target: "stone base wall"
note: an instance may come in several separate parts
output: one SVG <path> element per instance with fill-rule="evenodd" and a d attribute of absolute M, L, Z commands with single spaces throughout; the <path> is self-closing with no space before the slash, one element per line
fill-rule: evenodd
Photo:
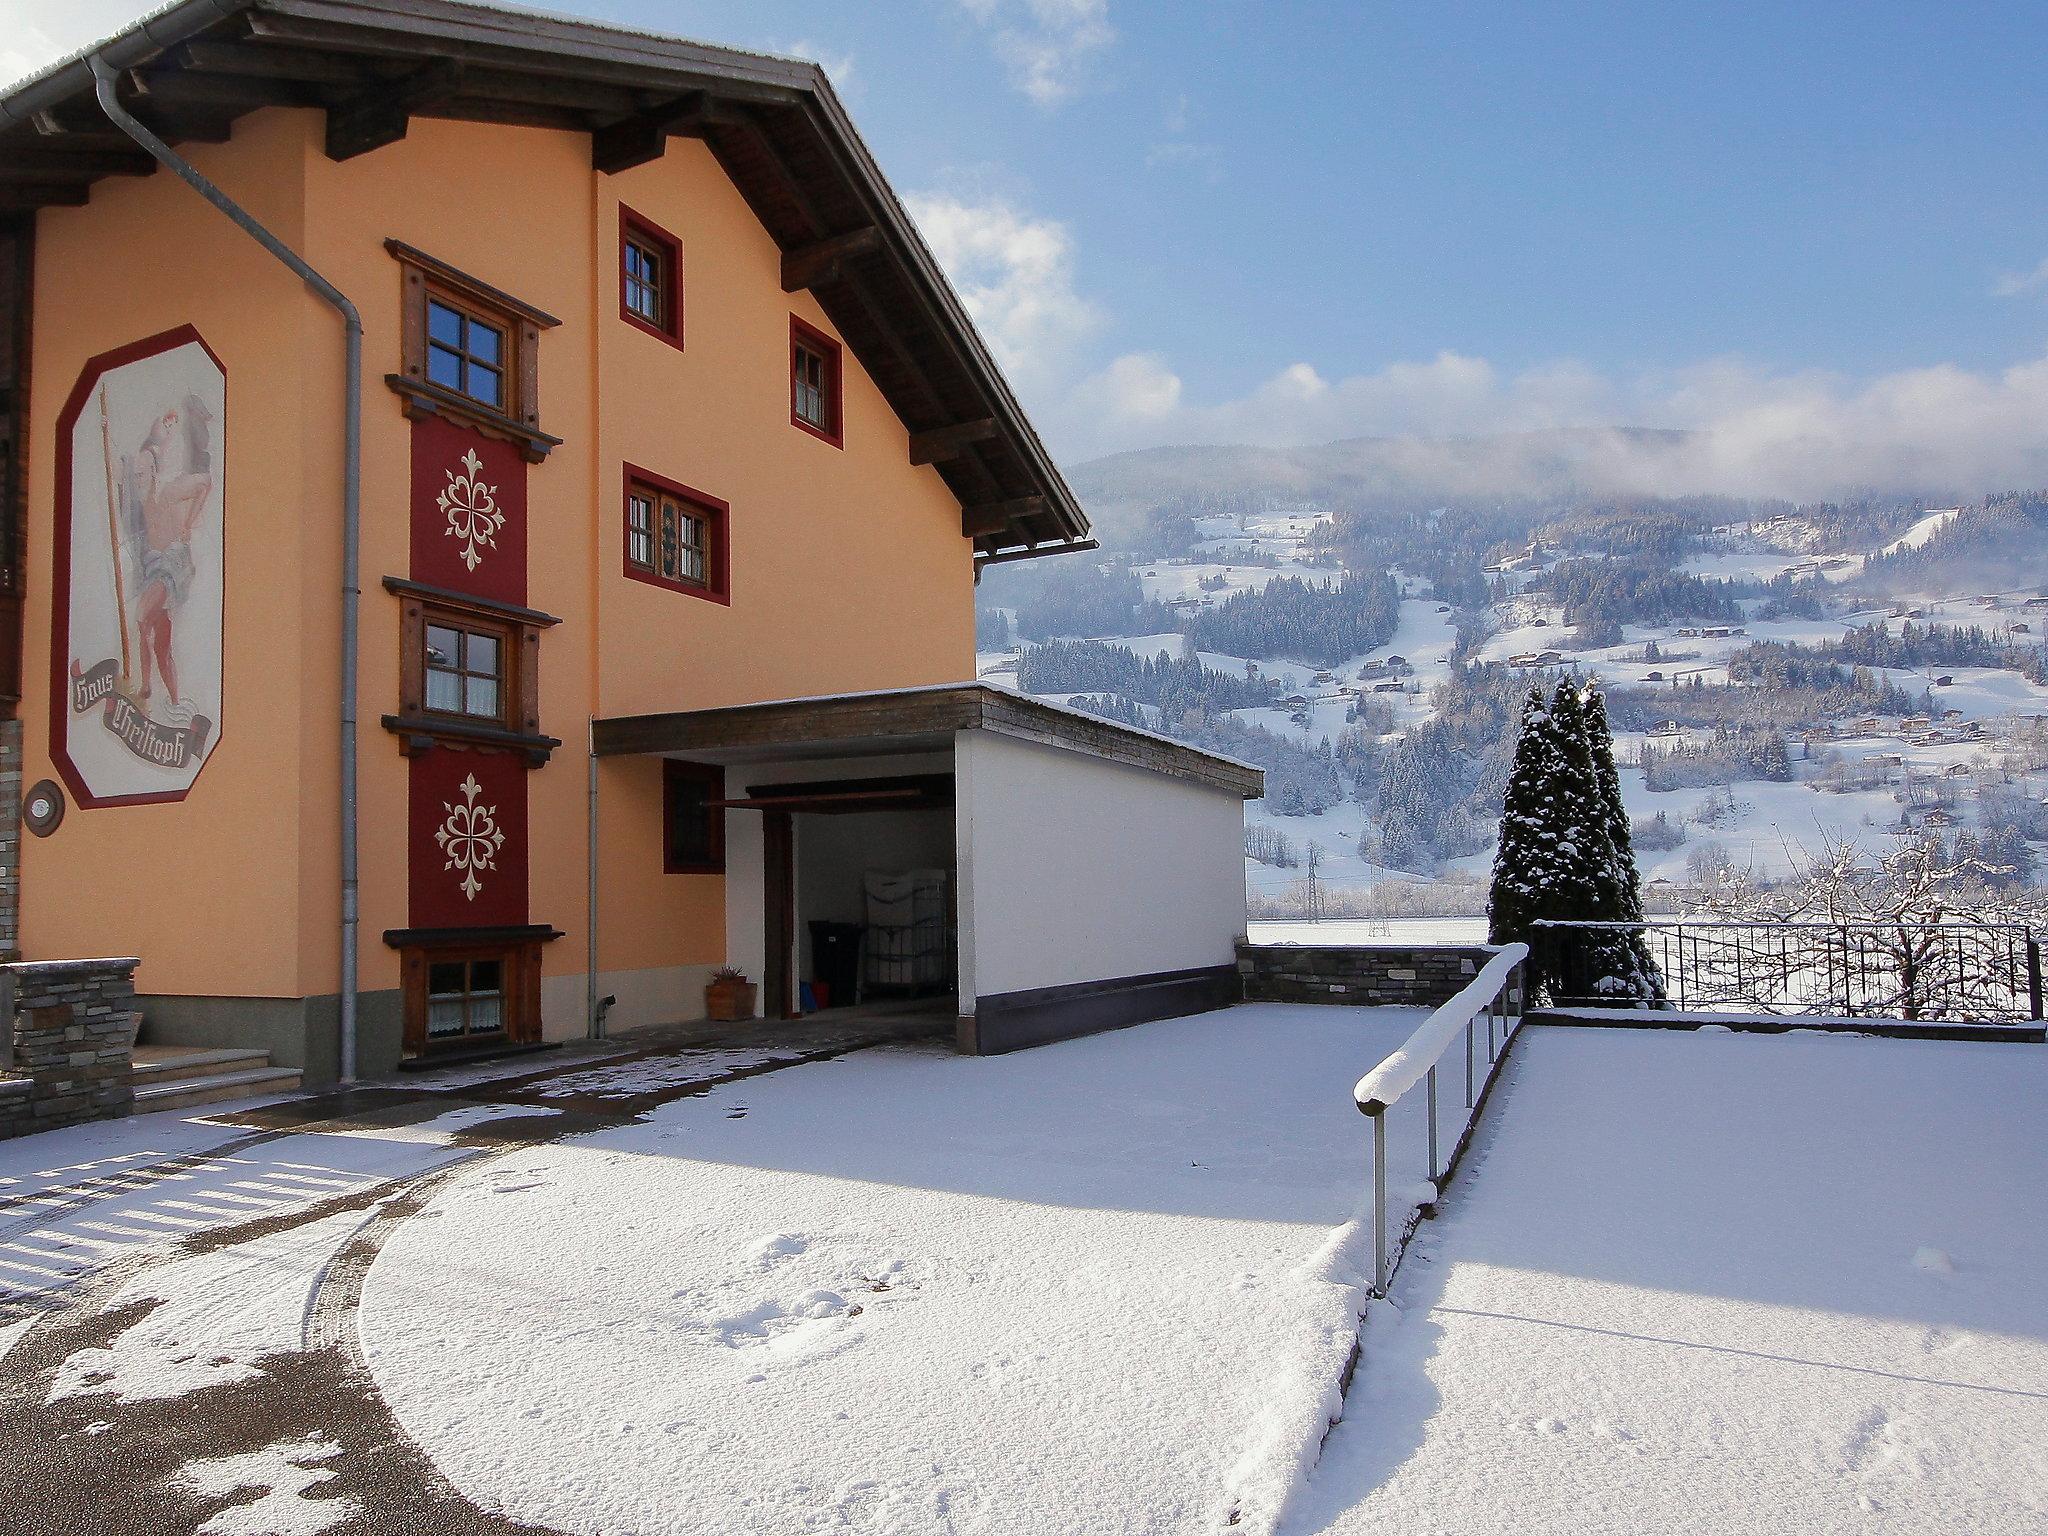
<path fill-rule="evenodd" d="M 133 979 L 137 958 L 20 962 L 0 966 L 0 1011 L 8 1028 L 8 1048 L 0 1064 L 0 1139 L 82 1122 L 127 1116 L 133 1111 L 132 1052 L 139 1015 L 134 1004 Z"/>
<path fill-rule="evenodd" d="M 1355 945 L 1325 946 L 1239 944 L 1238 967 L 1246 1001 L 1439 1007 L 1469 983 L 1494 952 L 1482 945 L 1406 946 Z"/>

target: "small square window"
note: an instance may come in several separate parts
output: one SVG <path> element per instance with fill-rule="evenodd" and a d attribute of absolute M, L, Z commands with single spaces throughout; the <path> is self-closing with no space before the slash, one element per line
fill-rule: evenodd
<path fill-rule="evenodd" d="M 428 298 L 427 374 L 429 381 L 499 410 L 504 406 L 503 360 L 505 352 L 505 331 L 439 297 Z"/>
<path fill-rule="evenodd" d="M 682 253 L 679 240 L 644 217 L 620 205 L 620 312 L 623 320 L 680 348 L 683 344 L 681 267 Z"/>
<path fill-rule="evenodd" d="M 385 249 L 398 260 L 401 282 L 400 372 L 385 375 L 387 384 L 403 398 L 409 419 L 435 416 L 517 444 L 528 462 L 541 462 L 560 440 L 540 430 L 538 403 L 540 332 L 559 323 L 555 318 L 496 287 L 398 240 L 385 240 Z"/>
<path fill-rule="evenodd" d="M 791 423 L 835 446 L 842 446 L 841 344 L 792 315 L 791 370 Z"/>
<path fill-rule="evenodd" d="M 663 793 L 664 871 L 671 873 L 723 873 L 725 866 L 724 841 L 724 810 L 713 803 L 724 798 L 724 769 L 709 765 L 668 759 L 664 761 Z"/>
<path fill-rule="evenodd" d="M 505 966 L 501 956 L 435 960 L 426 965 L 425 1034 L 429 1042 L 454 1041 L 468 1036 L 501 1034 L 506 1028 Z"/>
<path fill-rule="evenodd" d="M 504 680 L 502 634 L 496 631 L 431 621 L 425 625 L 423 703 L 427 711 L 498 722 L 503 716 Z"/>

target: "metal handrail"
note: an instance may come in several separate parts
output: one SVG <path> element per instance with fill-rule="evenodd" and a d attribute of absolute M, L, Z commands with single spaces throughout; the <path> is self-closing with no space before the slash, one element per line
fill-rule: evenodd
<path fill-rule="evenodd" d="M 1524 943 L 1502 945 L 1466 986 L 1437 1010 L 1403 1045 L 1357 1081 L 1353 1094 L 1355 1104 L 1372 1122 L 1374 1261 L 1372 1297 L 1384 1297 L 1392 1274 L 1387 1233 L 1386 1118 L 1392 1107 L 1418 1085 L 1424 1086 L 1427 1105 L 1428 1178 L 1439 1193 L 1460 1162 L 1478 1112 L 1509 1042 L 1520 1024 L 1525 1001 L 1524 968 L 1530 951 Z M 1437 1067 L 1444 1054 L 1463 1036 L 1466 1116 L 1448 1160 L 1440 1160 Z M 1476 1072 L 1476 1025 L 1482 1012 L 1487 1019 L 1487 1062 L 1483 1073 Z"/>
<path fill-rule="evenodd" d="M 1902 928 L 1913 930 L 1993 931 L 2031 933 L 2034 925 L 2006 922 L 1929 922 L 1908 918 L 1810 918 L 1778 920 L 1727 920 L 1710 916 L 1670 918 L 1629 921 L 1562 919 L 1532 919 L 1530 926 L 1540 928 L 1579 929 L 1610 929 L 1727 928 L 1781 930 L 1787 929 L 1836 931 L 1843 928 L 1893 931 Z"/>
<path fill-rule="evenodd" d="M 1685 1010 L 1711 1005 L 1751 1013 L 1969 1021 L 1988 1024 L 2039 1023 L 2048 1013 L 2048 975 L 2039 928 L 2022 922 L 1922 919 L 1910 916 L 1723 921 L 1715 916 L 1629 921 L 1546 919 L 1531 923 L 1531 980 L 1558 1005 L 1616 1006 L 1598 982 L 1612 934 L 1634 935 L 1641 958 L 1661 981 L 1658 997 L 1623 1002 Z"/>

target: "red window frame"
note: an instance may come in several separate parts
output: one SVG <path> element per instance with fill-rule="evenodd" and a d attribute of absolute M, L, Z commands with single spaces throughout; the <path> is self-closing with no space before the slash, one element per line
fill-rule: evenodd
<path fill-rule="evenodd" d="M 792 314 L 789 365 L 790 417 L 792 425 L 837 448 L 844 447 L 842 343 Z M 822 383 L 829 426 L 823 429 L 803 417 L 798 410 L 797 386 L 799 357 L 805 350 L 817 355 L 823 363 Z"/>
<path fill-rule="evenodd" d="M 684 346 L 684 295 L 682 269 L 682 246 L 679 238 L 644 216 L 621 204 L 617 269 L 620 317 L 628 324 L 681 350 Z M 628 306 L 626 262 L 629 249 L 635 244 L 650 249 L 661 262 L 659 290 L 664 319 L 661 325 L 651 322 Z"/>
<path fill-rule="evenodd" d="M 622 569 L 627 578 L 725 605 L 730 603 L 729 574 L 729 549 L 730 508 L 726 502 L 639 467 L 626 464 L 619 507 Z M 660 524 L 659 503 L 663 499 L 678 502 L 705 525 L 704 583 L 662 575 L 659 569 Z M 654 563 L 637 563 L 632 556 L 631 503 L 636 493 L 651 495 L 657 504 L 652 536 Z"/>
<path fill-rule="evenodd" d="M 664 758 L 661 831 L 664 872 L 672 874 L 724 874 L 726 869 L 724 824 L 725 816 L 723 809 L 713 808 L 706 812 L 709 819 L 706 835 L 707 856 L 700 860 L 687 860 L 680 855 L 673 836 L 677 795 L 681 784 L 701 786 L 707 800 L 717 801 L 725 799 L 725 771 L 721 766 Z"/>

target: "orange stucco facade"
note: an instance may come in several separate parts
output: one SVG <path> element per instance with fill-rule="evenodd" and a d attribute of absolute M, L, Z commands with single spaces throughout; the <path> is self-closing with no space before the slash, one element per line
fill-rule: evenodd
<path fill-rule="evenodd" d="M 407 574 L 412 424 L 382 377 L 400 369 L 401 272 L 384 241 L 395 238 L 559 318 L 539 342 L 539 427 L 562 442 L 527 470 L 527 603 L 561 619 L 540 638 L 540 729 L 563 743 L 528 779 L 528 911 L 562 933 L 543 951 L 542 1020 L 550 1037 L 581 1032 L 588 929 L 588 722 L 590 718 L 967 679 L 973 672 L 972 555 L 956 500 L 934 469 L 911 465 L 906 430 L 848 348 L 843 367 L 843 448 L 790 424 L 790 316 L 834 332 L 809 294 L 782 292 L 778 248 L 702 143 L 676 137 L 660 159 L 608 177 L 592 171 L 588 134 L 417 119 L 404 140 L 340 163 L 324 156 L 319 113 L 274 108 L 241 118 L 227 144 L 192 147 L 189 157 L 354 300 L 364 316 L 360 741 L 361 989 L 371 995 L 399 987 L 399 959 L 381 935 L 407 924 L 407 761 L 379 718 L 399 708 L 401 605 L 380 579 Z M 98 182 L 86 207 L 44 209 L 37 230 L 24 673 L 24 783 L 49 777 L 55 414 L 87 359 L 174 327 L 194 327 L 225 366 L 223 701 L 220 736 L 187 795 L 174 803 L 73 807 L 52 836 L 23 839 L 20 932 L 25 957 L 139 954 L 138 990 L 151 997 L 317 1000 L 338 989 L 337 799 L 342 334 L 334 313 L 180 181 L 164 175 Z M 599 765 L 600 975 L 710 966 L 725 958 L 724 878 L 662 872 L 660 763 L 618 758 Z M 713 603 L 630 578 L 622 571 L 622 475 L 629 463 L 730 503 L 730 603 Z M 680 239 L 686 328 L 680 349 L 619 317 L 620 202 Z"/>

